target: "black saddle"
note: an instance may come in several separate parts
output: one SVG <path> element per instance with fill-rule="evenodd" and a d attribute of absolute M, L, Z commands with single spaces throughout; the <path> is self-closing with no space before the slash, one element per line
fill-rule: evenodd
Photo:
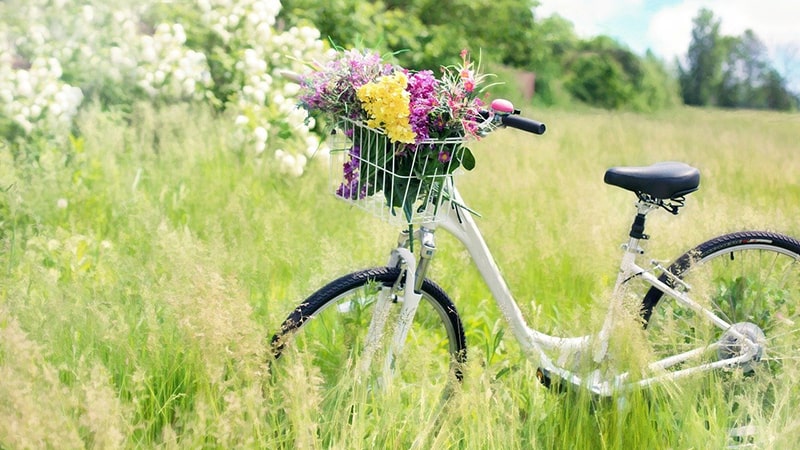
<path fill-rule="evenodd" d="M 676 162 L 661 162 L 649 166 L 641 167 L 614 167 L 607 170 L 604 177 L 604 182 L 640 194 L 646 194 L 657 199 L 672 199 L 684 196 L 698 189 L 700 178 L 699 170 L 684 163 Z"/>

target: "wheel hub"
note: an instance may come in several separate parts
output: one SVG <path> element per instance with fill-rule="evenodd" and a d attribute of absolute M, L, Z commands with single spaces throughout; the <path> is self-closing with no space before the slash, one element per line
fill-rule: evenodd
<path fill-rule="evenodd" d="M 757 364 L 761 359 L 764 353 L 766 341 L 766 337 L 762 329 L 756 324 L 749 322 L 741 322 L 732 325 L 722 336 L 719 341 L 718 354 L 718 358 L 722 360 L 734 358 L 745 354 L 749 348 L 749 343 L 753 343 L 757 346 L 755 354 L 752 357 L 737 364 L 744 372 L 752 372 Z"/>

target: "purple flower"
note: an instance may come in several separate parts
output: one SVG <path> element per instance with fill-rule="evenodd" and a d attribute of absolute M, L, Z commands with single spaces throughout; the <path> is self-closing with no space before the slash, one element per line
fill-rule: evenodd
<path fill-rule="evenodd" d="M 343 163 L 343 176 L 344 180 L 339 186 L 336 191 L 336 195 L 344 199 L 355 200 L 366 197 L 366 184 L 359 189 L 360 179 L 359 173 L 360 165 L 360 146 L 353 146 L 348 153 L 349 157 L 347 161 Z"/>
<path fill-rule="evenodd" d="M 431 70 L 426 70 L 411 74 L 408 78 L 408 84 L 406 89 L 410 96 L 410 101 L 409 106 L 410 112 L 409 119 L 412 129 L 416 135 L 416 141 L 419 142 L 430 137 L 429 130 L 429 116 L 432 110 L 439 104 L 436 95 L 437 81 Z"/>
<path fill-rule="evenodd" d="M 379 54 L 374 52 L 354 50 L 338 53 L 337 58 L 321 66 L 315 71 L 305 76 L 301 83 L 301 91 L 298 97 L 301 105 L 310 111 L 317 111 L 334 116 L 345 116 L 355 119 L 361 119 L 362 112 L 353 106 L 358 104 L 356 93 L 357 89 L 363 85 L 376 79 L 381 76 L 390 74 L 395 70 L 392 65 L 383 63 Z"/>

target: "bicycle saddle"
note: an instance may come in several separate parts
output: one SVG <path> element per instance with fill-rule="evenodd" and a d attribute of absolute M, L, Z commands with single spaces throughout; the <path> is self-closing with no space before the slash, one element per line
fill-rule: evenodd
<path fill-rule="evenodd" d="M 661 162 L 649 166 L 639 167 L 613 167 L 607 170 L 604 177 L 604 182 L 633 192 L 646 194 L 657 199 L 671 199 L 681 197 L 698 189 L 700 178 L 700 173 L 698 169 L 681 162 Z"/>

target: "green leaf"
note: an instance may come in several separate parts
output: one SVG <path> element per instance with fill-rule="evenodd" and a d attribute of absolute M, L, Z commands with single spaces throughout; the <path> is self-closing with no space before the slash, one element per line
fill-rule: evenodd
<path fill-rule="evenodd" d="M 474 156 L 469 148 L 463 146 L 463 151 L 461 161 L 462 165 L 464 169 L 469 171 L 474 169 L 476 162 Z"/>

